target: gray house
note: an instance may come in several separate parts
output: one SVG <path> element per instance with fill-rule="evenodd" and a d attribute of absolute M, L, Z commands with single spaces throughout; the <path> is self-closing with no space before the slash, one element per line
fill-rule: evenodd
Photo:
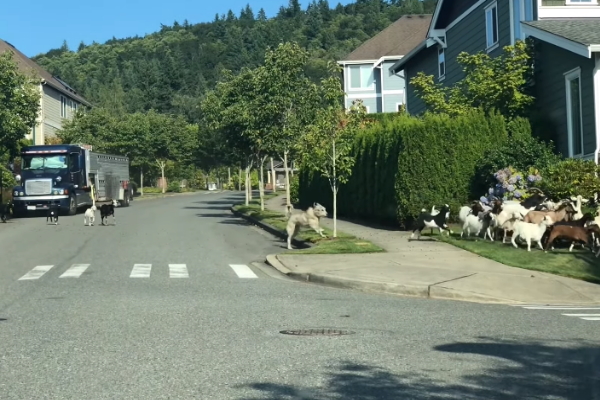
<path fill-rule="evenodd" d="M 437 82 L 452 86 L 465 76 L 456 60 L 457 55 L 463 51 L 470 53 L 485 51 L 494 57 L 502 54 L 502 48 L 531 36 L 536 41 L 535 80 L 536 109 L 541 110 L 557 132 L 556 143 L 559 151 L 566 156 L 598 160 L 600 145 L 600 48 L 600 7 L 595 0 L 439 0 L 428 31 L 426 38 L 390 68 L 390 73 L 405 73 L 408 83 L 420 70 L 435 77 Z M 416 95 L 412 86 L 407 84 L 407 111 L 412 114 L 419 114 L 425 111 L 425 105 Z"/>
<path fill-rule="evenodd" d="M 337 63 L 343 66 L 345 101 L 346 108 L 350 107 L 353 100 L 361 98 L 369 113 L 386 112 L 397 112 L 405 102 L 405 81 L 402 72 L 396 73 L 390 72 L 390 67 L 424 39 L 431 21 L 431 15 L 404 15 L 378 34 L 366 41 L 343 60 Z"/>

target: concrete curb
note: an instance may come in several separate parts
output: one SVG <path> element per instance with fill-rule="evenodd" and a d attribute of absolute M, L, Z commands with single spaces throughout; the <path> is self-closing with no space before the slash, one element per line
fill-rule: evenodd
<path fill-rule="evenodd" d="M 218 193 L 222 193 L 227 192 L 226 190 L 220 191 L 208 191 L 204 190 L 206 191 L 185 192 L 181 193 L 173 193 L 162 195 L 163 194 L 153 195 L 147 195 L 143 197 L 141 196 L 134 197 L 133 201 L 148 200 L 164 198 L 171 197 L 176 197 L 188 195 L 199 194 Z"/>
<path fill-rule="evenodd" d="M 230 209 L 233 214 L 257 226 L 275 236 L 287 241 L 287 235 L 286 233 L 271 225 L 258 220 L 242 213 L 234 209 L 235 206 L 240 204 L 235 204 Z M 314 244 L 303 240 L 294 238 L 291 243 L 297 248 L 309 248 L 314 246 Z"/>
<path fill-rule="evenodd" d="M 391 283 L 358 280 L 324 274 L 304 273 L 295 273 L 285 266 L 277 257 L 277 255 L 267 255 L 266 259 L 266 263 L 288 277 L 301 281 L 315 283 L 339 288 L 359 290 L 365 292 L 371 292 L 432 299 L 453 300 L 481 303 L 498 304 L 521 304 L 521 302 L 511 300 L 451 289 L 435 285 L 422 286 L 406 285 Z"/>

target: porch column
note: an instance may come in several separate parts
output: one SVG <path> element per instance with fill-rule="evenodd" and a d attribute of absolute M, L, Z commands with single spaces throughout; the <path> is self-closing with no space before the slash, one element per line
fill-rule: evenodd
<path fill-rule="evenodd" d="M 600 143 L 600 53 L 593 53 L 593 57 L 595 58 L 595 66 L 593 70 L 594 101 L 595 132 L 596 136 L 596 140 L 595 161 L 597 165 L 599 163 Z"/>

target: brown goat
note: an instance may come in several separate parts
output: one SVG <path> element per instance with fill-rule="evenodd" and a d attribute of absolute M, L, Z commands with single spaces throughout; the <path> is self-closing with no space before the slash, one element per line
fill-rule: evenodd
<path fill-rule="evenodd" d="M 584 227 L 567 225 L 556 225 L 552 227 L 545 250 L 547 251 L 551 247 L 554 240 L 559 237 L 564 238 L 573 242 L 582 242 L 590 247 L 593 252 L 593 249 L 590 244 L 590 233 L 588 229 Z"/>
<path fill-rule="evenodd" d="M 554 222 L 569 221 L 575 212 L 574 207 L 570 204 L 564 204 L 555 211 L 530 211 L 525 215 L 524 222 L 539 224 L 546 215 L 550 216 Z"/>

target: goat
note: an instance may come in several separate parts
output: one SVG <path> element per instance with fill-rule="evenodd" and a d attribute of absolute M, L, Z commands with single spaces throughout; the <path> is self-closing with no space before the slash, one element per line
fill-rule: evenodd
<path fill-rule="evenodd" d="M 493 226 L 503 230 L 503 238 L 502 243 L 504 244 L 508 232 L 514 231 L 514 224 L 516 220 L 521 220 L 525 217 L 520 211 L 502 210 L 496 217 Z"/>
<path fill-rule="evenodd" d="M 447 221 L 449 214 L 450 208 L 446 203 L 441 209 L 439 213 L 435 215 L 432 215 L 429 213 L 422 212 L 419 216 L 415 222 L 413 231 L 411 235 L 410 239 L 413 239 L 416 232 L 420 233 L 419 234 L 419 240 L 421 235 L 421 231 L 425 228 L 435 228 L 439 229 L 441 235 L 445 229 L 448 229 L 448 236 L 452 231 L 448 228 Z"/>
<path fill-rule="evenodd" d="M 511 242 L 516 249 L 518 247 L 515 241 L 517 237 L 520 237 L 526 241 L 527 245 L 527 251 L 531 252 L 531 241 L 536 241 L 541 250 L 544 250 L 541 242 L 544 234 L 548 226 L 552 225 L 552 219 L 548 216 L 544 216 L 542 220 L 539 224 L 530 223 L 520 220 L 514 221 L 514 234 L 512 235 Z"/>
<path fill-rule="evenodd" d="M 488 212 L 482 212 L 478 216 L 471 214 L 467 215 L 463 224 L 461 235 L 462 239 L 465 229 L 467 232 L 467 236 L 469 237 L 472 229 L 476 232 L 476 236 L 480 236 L 479 235 L 483 229 L 484 233 L 484 241 L 487 234 L 489 236 L 491 241 L 493 241 L 489 228 L 496 219 L 495 213 Z"/>
<path fill-rule="evenodd" d="M 587 227 L 588 223 L 594 221 L 594 217 L 591 213 L 587 213 L 582 216 L 584 217 L 574 221 L 559 221 L 554 224 L 551 230 L 554 230 L 556 226 L 562 226 L 583 227 L 581 228 Z M 569 252 L 571 252 L 576 242 L 571 242 L 570 249 L 569 247 Z M 546 248 L 548 248 L 549 237 L 546 242 Z M 594 237 L 592 232 L 592 239 Z M 552 246 L 552 251 L 554 248 Z"/>
<path fill-rule="evenodd" d="M 589 230 L 582 226 L 566 225 L 558 225 L 553 227 L 550 233 L 546 247 L 546 251 L 550 248 L 555 239 L 559 237 L 566 238 L 572 242 L 579 241 L 584 243 L 584 245 L 589 245 L 591 250 L 593 251 L 593 248 L 590 244 L 589 238 L 590 234 Z"/>
<path fill-rule="evenodd" d="M 112 215 L 113 217 L 113 223 L 116 227 L 116 219 L 114 210 L 117 205 L 118 204 L 116 200 L 111 200 L 113 201 L 109 204 L 104 204 L 100 207 L 101 219 L 101 223 L 102 225 L 106 225 L 104 222 L 105 219 L 108 220 L 108 217 Z"/>
<path fill-rule="evenodd" d="M 570 203 L 566 203 L 568 204 L 563 204 L 560 208 L 555 211 L 530 211 L 525 215 L 524 222 L 536 224 L 539 224 L 546 215 L 550 216 L 554 222 L 565 221 L 569 221 L 571 216 L 575 211 Z"/>

